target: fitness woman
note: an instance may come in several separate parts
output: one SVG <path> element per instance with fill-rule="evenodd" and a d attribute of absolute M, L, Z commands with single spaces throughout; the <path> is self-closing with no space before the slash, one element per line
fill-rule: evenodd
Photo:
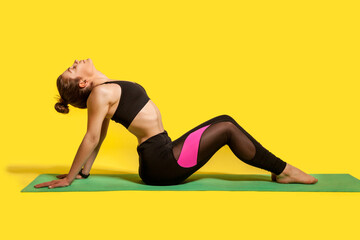
<path fill-rule="evenodd" d="M 110 119 L 121 124 L 131 133 L 137 137 L 138 141 L 137 151 L 139 156 L 139 175 L 145 184 L 154 185 L 172 185 L 181 183 L 199 169 L 224 145 L 228 145 L 233 153 L 241 160 L 247 164 L 272 172 L 271 179 L 279 183 L 294 183 L 313 184 L 317 182 L 316 178 L 285 162 L 266 149 L 248 133 L 229 115 L 221 115 L 204 122 L 186 133 L 176 140 L 172 141 L 163 127 L 160 111 L 155 104 L 149 97 L 145 89 L 137 83 L 130 81 L 111 80 L 95 68 L 91 59 L 77 61 L 57 78 L 57 86 L 60 96 L 59 101 L 55 105 L 55 109 L 61 113 L 69 113 L 68 104 L 80 108 L 87 108 L 88 116 L 87 131 L 80 145 L 68 174 L 58 175 L 59 179 L 35 185 L 35 187 L 47 187 L 52 188 L 69 186 L 76 179 L 87 178 L 90 174 L 90 170 L 106 135 Z"/>

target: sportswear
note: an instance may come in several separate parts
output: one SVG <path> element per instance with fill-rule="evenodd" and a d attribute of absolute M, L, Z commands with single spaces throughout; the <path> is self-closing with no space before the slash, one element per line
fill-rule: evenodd
<path fill-rule="evenodd" d="M 221 115 L 212 118 L 195 127 L 189 131 L 173 141 L 168 134 L 166 130 L 151 137 L 144 141 L 136 148 L 139 156 L 139 176 L 145 184 L 152 185 L 174 185 L 183 183 L 189 177 L 207 163 L 216 152 L 225 145 L 228 145 L 237 158 L 241 160 L 245 163 L 271 172 L 278 175 L 285 169 L 286 163 L 269 151 L 258 142 L 229 115 Z"/>
<path fill-rule="evenodd" d="M 133 120 L 140 111 L 150 99 L 145 90 L 141 85 L 135 82 L 120 80 L 116 81 L 108 81 L 101 84 L 107 84 L 111 83 L 118 84 L 121 88 L 121 94 L 118 106 L 112 118 L 111 119 L 116 122 L 122 124 L 126 128 L 128 128 Z"/>

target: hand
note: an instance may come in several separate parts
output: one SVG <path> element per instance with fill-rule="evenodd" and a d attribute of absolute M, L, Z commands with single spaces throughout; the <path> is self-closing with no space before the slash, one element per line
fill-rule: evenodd
<path fill-rule="evenodd" d="M 48 187 L 49 189 L 59 187 L 65 187 L 70 185 L 71 184 L 68 180 L 67 178 L 62 178 L 64 179 L 55 180 L 51 181 L 38 184 L 34 186 L 35 188 Z"/>
<path fill-rule="evenodd" d="M 67 177 L 68 174 L 64 174 L 60 175 L 55 176 L 60 179 L 62 179 L 66 177 Z M 86 179 L 84 178 L 79 174 L 76 174 L 78 175 L 74 178 L 77 179 Z"/>

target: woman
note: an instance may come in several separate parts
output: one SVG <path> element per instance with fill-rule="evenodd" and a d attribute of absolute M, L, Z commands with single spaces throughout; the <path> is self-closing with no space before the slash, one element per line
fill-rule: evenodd
<path fill-rule="evenodd" d="M 319 181 L 312 176 L 283 161 L 267 150 L 249 134 L 231 117 L 227 115 L 221 115 L 213 118 L 192 129 L 173 142 L 163 127 L 160 111 L 154 103 L 148 96 L 144 88 L 135 82 L 125 81 L 111 81 L 102 73 L 95 68 L 91 59 L 80 61 L 76 60 L 57 80 L 57 86 L 60 96 L 59 102 L 55 104 L 55 109 L 61 113 L 69 113 L 68 103 L 75 107 L 88 109 L 88 120 L 87 131 L 77 152 L 69 173 L 57 176 L 60 179 L 35 185 L 35 187 L 47 187 L 52 188 L 69 186 L 75 178 L 85 178 L 89 176 L 91 167 L 104 140 L 106 135 L 110 119 L 121 124 L 137 137 L 138 141 L 137 151 L 139 156 L 139 174 L 144 183 L 152 185 L 168 185 L 179 184 L 199 169 L 223 146 L 227 144 L 231 150 L 239 159 L 248 164 L 272 172 L 272 180 L 281 183 L 297 183 L 312 184 Z"/>

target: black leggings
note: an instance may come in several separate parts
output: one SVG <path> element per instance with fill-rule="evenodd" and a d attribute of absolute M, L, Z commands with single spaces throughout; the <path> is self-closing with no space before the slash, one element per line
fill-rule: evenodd
<path fill-rule="evenodd" d="M 166 130 L 149 138 L 137 147 L 137 151 L 139 155 L 139 175 L 144 183 L 151 185 L 172 185 L 181 183 L 199 169 L 224 145 L 228 145 L 233 153 L 241 160 L 250 165 L 269 171 L 278 175 L 284 170 L 286 163 L 266 149 L 241 127 L 233 118 L 228 115 L 220 115 L 205 122 L 192 129 L 174 141 L 169 137 Z"/>

